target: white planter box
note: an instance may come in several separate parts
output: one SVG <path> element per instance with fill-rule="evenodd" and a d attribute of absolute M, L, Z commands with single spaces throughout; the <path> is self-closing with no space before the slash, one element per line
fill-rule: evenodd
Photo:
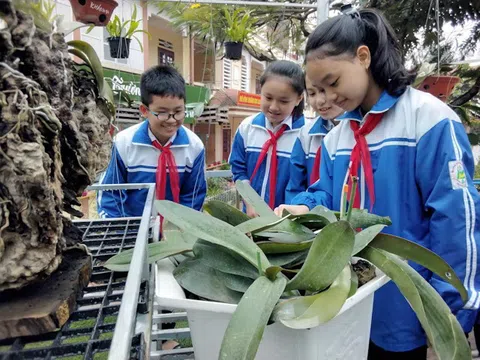
<path fill-rule="evenodd" d="M 338 315 L 327 323 L 311 329 L 301 330 L 290 329 L 278 322 L 267 326 L 255 360 L 335 360 L 360 360 L 367 359 L 374 292 L 390 280 L 387 276 L 381 274 L 360 288 L 355 295 L 348 299 Z M 184 292 L 173 276 L 174 266 L 170 260 L 166 259 L 157 263 L 156 276 L 156 300 L 162 308 L 171 309 L 184 309 L 187 313 L 196 360 L 217 360 L 224 334 L 236 305 L 205 301 L 192 300 L 186 299 Z"/>

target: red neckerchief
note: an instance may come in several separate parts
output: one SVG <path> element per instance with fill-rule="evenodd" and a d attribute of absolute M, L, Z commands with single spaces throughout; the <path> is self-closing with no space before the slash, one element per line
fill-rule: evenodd
<path fill-rule="evenodd" d="M 153 140 L 152 145 L 162 152 L 159 154 L 156 175 L 156 198 L 159 200 L 166 200 L 167 172 L 168 167 L 168 174 L 170 181 L 170 187 L 174 202 L 179 203 L 180 185 L 178 170 L 176 164 L 172 151 L 170 149 L 172 143 L 162 146 L 157 140 Z M 162 231 L 163 217 L 160 217 L 160 232 Z"/>
<path fill-rule="evenodd" d="M 267 129 L 267 130 L 270 135 L 270 139 L 266 141 L 262 147 L 262 149 L 254 170 L 251 176 L 250 181 L 252 181 L 256 174 L 259 168 L 266 156 L 271 145 L 272 151 L 270 171 L 269 201 L 269 205 L 273 210 L 275 206 L 276 183 L 277 181 L 277 165 L 278 161 L 277 156 L 277 142 L 287 128 L 287 124 L 283 124 L 281 128 L 275 133 Z"/>
<path fill-rule="evenodd" d="M 365 174 L 365 178 L 370 200 L 370 207 L 372 208 L 375 201 L 374 183 L 371 159 L 368 144 L 365 138 L 378 124 L 382 119 L 384 113 L 370 113 L 362 127 L 360 125 L 357 121 L 350 121 L 350 126 L 353 132 L 356 143 L 352 150 L 350 160 L 350 166 L 348 179 L 348 183 L 351 183 L 351 176 L 358 176 L 358 171 L 360 164 L 363 166 Z M 354 208 L 359 208 L 360 204 L 359 187 L 357 187 L 354 199 Z M 351 191 L 351 184 L 349 184 L 349 191 Z"/>
<path fill-rule="evenodd" d="M 317 150 L 315 158 L 312 172 L 310 178 L 310 185 L 314 183 L 319 180 L 320 176 L 320 170 L 321 150 L 321 145 Z"/>

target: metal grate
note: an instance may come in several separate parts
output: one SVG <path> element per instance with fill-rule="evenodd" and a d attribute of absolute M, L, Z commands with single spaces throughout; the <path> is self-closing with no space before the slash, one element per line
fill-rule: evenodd
<path fill-rule="evenodd" d="M 33 359 L 60 359 L 71 360 L 92 359 L 96 360 L 107 359 L 116 322 L 126 282 L 127 273 L 112 272 L 102 266 L 108 258 L 121 251 L 133 248 L 137 237 L 141 220 L 140 218 L 82 221 L 74 222 L 83 233 L 83 241 L 93 254 L 93 267 L 90 282 L 77 299 L 77 309 L 70 317 L 66 324 L 58 331 L 37 336 L 17 338 L 0 341 L 0 360 Z M 138 334 L 133 337 L 130 359 L 144 359 L 145 347 L 145 340 L 142 334 Z M 148 312 L 148 282 L 142 282 L 138 302 L 138 312 L 144 313 Z M 149 239 L 153 238 L 150 232 Z"/>

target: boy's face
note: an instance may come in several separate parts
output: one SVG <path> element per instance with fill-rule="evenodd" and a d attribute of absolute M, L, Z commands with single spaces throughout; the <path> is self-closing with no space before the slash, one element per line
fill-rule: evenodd
<path fill-rule="evenodd" d="M 162 145 L 165 145 L 172 136 L 176 133 L 178 129 L 183 123 L 185 116 L 185 100 L 177 97 L 152 95 L 148 109 L 144 104 L 140 105 L 140 111 L 143 117 L 145 117 L 149 122 L 150 128 L 152 132 Z"/>

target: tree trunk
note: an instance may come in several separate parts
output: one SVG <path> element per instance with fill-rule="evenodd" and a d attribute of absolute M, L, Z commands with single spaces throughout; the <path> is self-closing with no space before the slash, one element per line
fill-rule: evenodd
<path fill-rule="evenodd" d="M 72 207 L 77 203 L 76 197 L 94 180 L 98 171 L 106 167 L 111 147 L 111 139 L 108 133 L 110 121 L 99 108 L 101 104 L 97 98 L 98 89 L 94 78 L 87 71 L 75 72 L 75 66 L 70 57 L 63 35 L 44 31 L 36 27 L 33 17 L 21 11 L 16 11 L 10 1 L 2 2 L 1 10 L 8 26 L 0 31 L 0 90 L 0 291 L 24 286 L 31 282 L 47 277 L 56 270 L 62 260 L 62 253 L 69 245 L 63 229 L 71 222 L 64 217 L 65 212 L 75 212 Z"/>

